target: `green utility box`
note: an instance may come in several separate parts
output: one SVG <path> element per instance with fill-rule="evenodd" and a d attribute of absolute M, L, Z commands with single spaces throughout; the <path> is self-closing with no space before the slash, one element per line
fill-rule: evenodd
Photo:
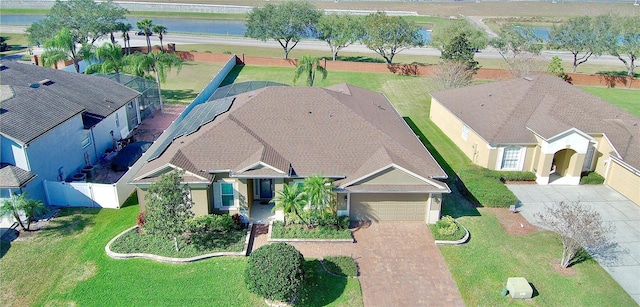
<path fill-rule="evenodd" d="M 532 298 L 533 290 L 532 288 L 526 279 L 522 277 L 512 277 L 508 278 L 506 288 L 513 299 L 528 299 Z"/>

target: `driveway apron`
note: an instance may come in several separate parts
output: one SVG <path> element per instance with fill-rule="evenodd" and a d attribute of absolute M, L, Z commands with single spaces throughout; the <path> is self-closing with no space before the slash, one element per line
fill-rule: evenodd
<path fill-rule="evenodd" d="M 305 257 L 320 258 L 330 255 L 346 255 L 353 256 L 357 261 L 360 267 L 360 278 L 365 307 L 379 306 L 465 306 L 460 293 L 428 228 L 423 222 L 380 222 L 362 226 L 353 233 L 357 243 L 301 243 L 297 242 L 292 244 L 301 251 Z"/>
<path fill-rule="evenodd" d="M 545 205 L 552 206 L 562 201 L 569 202 L 577 201 L 592 208 L 599 212 L 604 222 L 610 222 L 617 229 L 613 239 L 618 243 L 617 258 L 613 261 L 597 259 L 600 264 L 625 291 L 630 294 L 635 301 L 640 305 L 640 207 L 623 196 L 608 186 L 598 185 L 564 186 L 516 185 L 508 185 L 509 189 L 517 196 L 521 203 L 520 212 L 530 223 L 540 226 L 534 217 L 534 213 L 544 211 Z"/>

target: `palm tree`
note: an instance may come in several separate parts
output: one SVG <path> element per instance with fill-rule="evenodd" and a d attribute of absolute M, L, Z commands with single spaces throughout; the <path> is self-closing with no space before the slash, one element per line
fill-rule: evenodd
<path fill-rule="evenodd" d="M 69 29 L 63 28 L 58 32 L 48 41 L 44 43 L 45 50 L 42 55 L 42 58 L 45 66 L 54 66 L 60 61 L 70 59 L 73 61 L 74 67 L 77 73 L 79 73 L 79 67 L 78 63 L 79 59 L 78 53 L 76 47 L 75 41 Z"/>
<path fill-rule="evenodd" d="M 162 52 L 164 52 L 163 43 L 163 35 L 167 33 L 167 29 L 165 26 L 161 25 L 154 25 L 152 29 L 152 32 L 158 34 L 159 42 L 160 40 L 160 45 Z"/>
<path fill-rule="evenodd" d="M 166 80 L 166 74 L 174 67 L 176 67 L 179 73 L 182 67 L 182 60 L 175 53 L 163 53 L 151 52 L 146 54 L 137 52 L 132 55 L 130 55 L 125 58 L 125 70 L 130 73 L 139 77 L 144 77 L 148 75 L 152 75 L 157 83 L 158 93 L 160 101 L 160 107 L 162 113 L 163 111 L 163 103 L 161 93 L 161 81 L 163 84 Z"/>
<path fill-rule="evenodd" d="M 331 180 L 320 176 L 312 176 L 305 179 L 302 189 L 308 197 L 308 205 L 310 210 L 312 210 L 312 216 L 317 217 L 317 213 L 321 210 L 325 210 L 333 213 L 336 206 L 336 198 Z"/>
<path fill-rule="evenodd" d="M 124 46 L 126 50 L 127 55 L 131 54 L 130 38 L 129 33 L 132 29 L 132 25 L 129 23 L 126 24 L 122 22 L 119 22 L 116 27 L 118 31 L 122 31 L 122 38 L 124 42 Z"/>
<path fill-rule="evenodd" d="M 308 222 L 306 222 L 300 214 L 300 212 L 304 207 L 307 203 L 307 198 L 306 194 L 299 185 L 286 185 L 285 183 L 283 190 L 277 191 L 277 195 L 271 201 L 275 203 L 273 211 L 282 208 L 285 213 L 289 213 L 292 212 L 298 216 L 302 222 L 309 226 Z"/>
<path fill-rule="evenodd" d="M 150 35 L 152 34 L 152 30 L 153 26 L 152 20 L 148 19 L 144 19 L 137 22 L 136 23 L 137 28 L 140 30 L 144 33 L 147 43 L 148 51 L 150 54 L 152 50 L 150 39 Z"/>
<path fill-rule="evenodd" d="M 38 201 L 26 198 L 26 193 L 18 195 L 13 193 L 10 198 L 4 200 L 0 209 L 0 215 L 4 215 L 10 213 L 19 224 L 23 230 L 29 230 L 31 221 L 34 217 L 38 216 L 46 212 L 47 210 L 42 201 Z M 20 216 L 21 211 L 26 216 L 27 224 L 25 228 L 25 226 Z"/>
<path fill-rule="evenodd" d="M 87 67 L 85 73 L 90 74 L 98 72 L 101 73 L 110 73 L 115 72 L 119 82 L 119 75 L 121 71 L 125 65 L 125 60 L 120 46 L 108 43 L 107 43 L 97 48 L 94 55 L 96 59 L 100 60 L 100 63 L 96 63 L 91 65 Z"/>
<path fill-rule="evenodd" d="M 314 57 L 307 54 L 302 57 L 298 62 L 298 63 L 293 80 L 294 85 L 301 74 L 306 73 L 307 81 L 308 86 L 313 86 L 314 81 L 315 79 L 316 71 L 320 72 L 325 80 L 326 79 L 327 73 L 326 69 L 320 65 L 320 58 Z"/>

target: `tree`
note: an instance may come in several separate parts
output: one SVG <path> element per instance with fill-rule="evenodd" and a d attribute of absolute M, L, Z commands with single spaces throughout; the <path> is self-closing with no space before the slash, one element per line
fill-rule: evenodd
<path fill-rule="evenodd" d="M 161 25 L 154 25 L 152 29 L 152 32 L 157 34 L 160 42 L 161 51 L 164 52 L 163 41 L 163 35 L 167 33 L 167 29 L 165 26 Z"/>
<path fill-rule="evenodd" d="M 322 79 L 326 79 L 327 75 L 327 71 L 324 67 L 320 65 L 320 58 L 309 56 L 311 55 L 304 55 L 298 62 L 293 81 L 294 85 L 302 73 L 306 75 L 306 83 L 311 87 L 314 83 L 316 72 L 320 72 L 322 75 Z"/>
<path fill-rule="evenodd" d="M 547 73 L 554 76 L 561 78 L 564 80 L 568 80 L 568 77 L 564 70 L 562 66 L 562 61 L 560 57 L 556 56 L 554 56 L 549 63 L 547 69 Z"/>
<path fill-rule="evenodd" d="M 634 76 L 634 70 L 636 67 L 640 67 L 640 64 L 636 64 L 635 62 L 640 56 L 640 21 L 637 17 L 627 16 L 621 17 L 616 15 L 615 30 L 616 35 L 619 39 L 613 44 L 609 45 L 609 53 L 612 55 L 617 57 L 625 66 L 627 70 L 627 74 L 630 78 Z"/>
<path fill-rule="evenodd" d="M 311 214 L 313 221 L 310 222 L 316 226 L 318 219 L 320 211 L 335 213 L 337 208 L 336 195 L 333 190 L 332 180 L 319 176 L 312 176 L 305 179 L 303 185 L 303 192 L 307 195 L 308 203 L 308 210 L 311 210 Z"/>
<path fill-rule="evenodd" d="M 72 60 L 74 65 L 75 71 L 79 73 L 79 63 L 80 58 L 76 43 L 69 29 L 63 28 L 44 44 L 45 51 L 43 52 L 42 57 L 45 66 L 55 66 L 59 61 L 66 60 Z"/>
<path fill-rule="evenodd" d="M 451 41 L 449 45 L 445 45 L 441 53 L 441 58 L 446 61 L 458 62 L 464 64 L 469 72 L 473 75 L 477 72 L 480 67 L 478 62 L 474 60 L 475 51 L 473 45 L 472 47 L 470 43 L 467 38 L 467 34 L 465 32 L 461 32 L 455 37 Z"/>
<path fill-rule="evenodd" d="M 298 43 L 302 38 L 307 37 L 315 32 L 315 26 L 322 15 L 322 11 L 317 9 L 312 5 L 305 1 L 299 2 L 293 1 L 289 1 L 276 5 L 268 3 L 263 7 L 255 7 L 247 14 L 247 29 L 244 36 L 265 41 L 271 39 L 275 40 L 280 44 L 284 51 L 284 58 L 287 59 L 290 52 Z"/>
<path fill-rule="evenodd" d="M 45 18 L 30 25 L 26 31 L 29 37 L 29 41 L 33 44 L 37 42 L 46 42 L 62 29 L 65 28 L 69 30 L 74 42 L 80 45 L 93 45 L 97 40 L 114 31 L 118 20 L 123 20 L 128 11 L 109 0 L 109 1 L 97 3 L 92 0 L 73 0 L 65 1 L 57 0 Z"/>
<path fill-rule="evenodd" d="M 163 84 L 166 80 L 166 75 L 173 67 L 177 67 L 178 72 L 180 72 L 182 65 L 182 60 L 175 53 L 163 53 L 151 52 L 146 54 L 137 52 L 132 55 L 126 56 L 124 70 L 127 72 L 139 77 L 144 77 L 150 74 L 156 80 L 159 95 L 161 112 L 163 112 L 163 103 L 161 93 L 161 81 Z"/>
<path fill-rule="evenodd" d="M 150 37 L 152 33 L 153 24 L 152 20 L 148 19 L 143 19 L 141 20 L 136 22 L 136 27 L 137 25 L 138 29 L 144 33 L 146 40 L 148 49 L 148 53 L 151 53 L 152 49 L 150 38 Z"/>
<path fill-rule="evenodd" d="M 398 53 L 412 47 L 419 47 L 424 45 L 424 39 L 419 31 L 420 29 L 416 23 L 408 20 L 400 16 L 389 16 L 382 12 L 377 12 L 366 16 L 364 20 L 364 34 L 362 41 L 368 49 L 373 50 L 384 58 L 388 64 L 392 64 L 393 57 Z"/>
<path fill-rule="evenodd" d="M 124 46 L 126 50 L 127 55 L 131 54 L 130 36 L 128 32 L 132 30 L 132 25 L 129 23 L 118 22 L 116 26 L 117 30 L 121 32 L 122 34 L 122 38 L 124 42 Z"/>
<path fill-rule="evenodd" d="M 190 198 L 190 190 L 188 186 L 181 183 L 183 172 L 173 171 L 172 172 L 162 175 L 159 180 L 149 186 L 145 199 L 147 202 L 145 216 L 144 231 L 149 234 L 174 240 L 175 249 L 178 250 L 177 239 L 187 228 L 187 221 L 195 215 L 191 210 L 193 204 Z"/>
<path fill-rule="evenodd" d="M 38 201 L 26 198 L 26 193 L 18 195 L 12 194 L 10 198 L 4 200 L 0 209 L 0 215 L 11 214 L 19 224 L 23 230 L 29 231 L 31 222 L 34 218 L 47 212 L 47 208 L 42 201 Z M 21 218 L 21 214 L 25 216 L 27 223 L 26 228 Z"/>
<path fill-rule="evenodd" d="M 101 46 L 97 48 L 95 54 L 95 58 L 101 62 L 99 63 L 93 64 L 87 67 L 85 73 L 90 74 L 98 72 L 101 73 L 113 73 L 119 74 L 125 65 L 125 61 L 124 57 L 122 53 L 122 49 L 119 45 L 109 44 L 111 43 L 106 43 Z"/>
<path fill-rule="evenodd" d="M 307 203 L 307 195 L 303 191 L 301 187 L 297 185 L 289 185 L 285 184 L 282 191 L 277 191 L 277 195 L 271 201 L 275 203 L 274 208 L 271 210 L 283 209 L 284 213 L 289 213 L 293 212 L 304 223 L 308 226 L 310 226 L 308 222 L 302 217 L 300 213 L 301 211 Z"/>
<path fill-rule="evenodd" d="M 567 19 L 569 20 L 561 25 L 553 26 L 549 38 L 551 48 L 569 51 L 573 56 L 573 72 L 575 73 L 578 66 L 586 62 L 593 55 L 600 55 L 607 50 L 607 46 L 615 44 L 616 36 L 611 30 L 612 26 L 609 19 L 605 16 L 598 16 L 594 17 L 588 16 L 578 16 Z"/>
<path fill-rule="evenodd" d="M 249 257 L 247 266 L 244 277 L 245 283 L 249 291 L 270 300 L 289 302 L 295 299 L 298 293 L 302 288 L 304 280 L 304 256 L 293 246 L 283 242 L 279 242 L 262 246 L 251 253 Z"/>
<path fill-rule="evenodd" d="M 543 45 L 542 39 L 535 34 L 532 28 L 528 27 L 520 28 L 506 25 L 501 29 L 500 36 L 490 40 L 490 45 L 496 48 L 501 56 L 509 66 L 513 77 L 517 78 L 525 76 L 534 69 L 534 64 L 537 56 L 541 52 Z"/>
<path fill-rule="evenodd" d="M 474 74 L 473 70 L 469 70 L 466 64 L 461 62 L 453 61 L 446 61 L 439 64 L 437 69 L 435 73 L 435 79 L 437 86 L 438 84 L 439 89 L 444 90 L 463 87 L 469 85 L 471 82 Z"/>
<path fill-rule="evenodd" d="M 441 26 L 435 27 L 432 32 L 429 44 L 434 47 L 442 51 L 444 47 L 450 45 L 452 40 L 461 33 L 466 33 L 471 46 L 476 50 L 484 49 L 487 45 L 488 39 L 486 32 L 480 30 L 475 27 L 465 19 L 459 19 L 455 20 L 452 20 Z"/>
<path fill-rule="evenodd" d="M 319 35 L 319 39 L 323 40 L 328 43 L 331 51 L 333 62 L 337 59 L 338 52 L 342 49 L 358 41 L 363 35 L 364 30 L 362 26 L 362 19 L 349 14 L 341 14 L 333 13 L 331 14 L 323 15 L 318 22 L 317 29 Z"/>
<path fill-rule="evenodd" d="M 577 202 L 566 203 L 561 201 L 554 206 L 546 206 L 544 211 L 536 213 L 535 216 L 542 226 L 558 234 L 563 245 L 563 253 L 560 266 L 566 268 L 580 261 L 579 253 L 583 248 L 593 256 L 599 256 L 606 259 L 615 256 L 611 253 L 618 245 L 610 239 L 615 232 L 614 227 L 610 224 L 605 224 L 598 212 Z"/>
<path fill-rule="evenodd" d="M 312 176 L 305 179 L 303 185 L 303 190 L 306 194 L 308 198 L 308 203 L 309 207 L 313 210 L 331 210 L 332 206 L 334 206 L 336 201 L 336 195 L 333 190 L 333 186 L 332 182 L 329 178 L 325 178 L 320 176 Z"/>

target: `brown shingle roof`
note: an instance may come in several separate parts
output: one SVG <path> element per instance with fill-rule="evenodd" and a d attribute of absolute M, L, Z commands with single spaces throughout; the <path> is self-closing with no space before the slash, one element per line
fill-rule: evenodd
<path fill-rule="evenodd" d="M 556 77 L 542 74 L 529 79 L 515 79 L 433 93 L 433 97 L 478 134 L 491 144 L 535 143 L 534 132 L 547 140 L 573 127 L 588 134 L 605 134 L 625 162 L 640 170 L 640 122 L 639 118 L 571 85 Z"/>
<path fill-rule="evenodd" d="M 344 178 L 343 183 L 354 180 L 358 174 L 363 175 L 394 163 L 425 178 L 447 178 L 445 173 L 388 101 L 382 94 L 349 85 L 341 84 L 330 89 L 307 87 L 270 87 L 238 95 L 229 111 L 220 115 L 213 121 L 202 126 L 196 133 L 176 139 L 159 158 L 144 165 L 137 177 L 165 164 L 180 152 L 192 165 L 192 171 L 211 170 L 230 170 L 232 175 L 250 166 L 260 162 L 286 172 L 290 171 L 292 177 L 299 176 L 321 175 L 336 178 Z M 256 170 L 244 174 L 254 173 L 258 175 L 264 172 Z"/>
<path fill-rule="evenodd" d="M 3 163 L 0 167 L 0 187 L 7 188 L 18 188 L 22 187 L 36 176 L 35 174 L 21 168 L 11 165 Z"/>

